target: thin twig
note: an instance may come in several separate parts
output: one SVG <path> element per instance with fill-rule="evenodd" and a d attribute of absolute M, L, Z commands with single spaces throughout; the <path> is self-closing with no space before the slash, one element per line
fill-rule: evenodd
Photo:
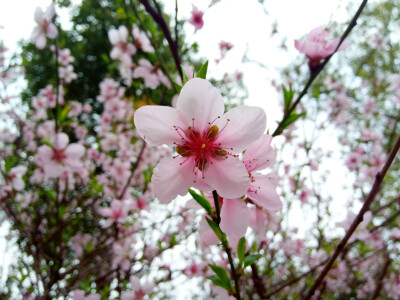
<path fill-rule="evenodd" d="M 127 181 L 127 182 L 118 198 L 118 199 L 122 199 L 125 194 L 126 191 L 130 184 L 136 170 L 138 166 L 142 156 L 144 152 L 144 150 L 146 146 L 146 142 L 143 141 L 143 145 L 142 146 L 139 154 L 137 158 L 135 163 L 133 164 L 131 169 L 131 173 Z"/>
<path fill-rule="evenodd" d="M 364 214 L 368 211 L 370 206 L 378 192 L 385 176 L 389 168 L 393 162 L 400 147 L 400 136 L 399 136 L 394 147 L 391 152 L 386 162 L 381 171 L 376 174 L 374 183 L 372 188 L 368 196 L 358 214 L 348 230 L 346 234 L 339 243 L 329 261 L 321 273 L 316 280 L 306 296 L 303 298 L 304 300 L 309 299 L 312 297 L 319 286 L 323 281 L 325 277 L 328 273 L 336 259 L 344 248 L 347 242 L 355 231 L 358 226 L 363 220 Z"/>
<path fill-rule="evenodd" d="M 358 17 L 360 16 L 362 11 L 366 5 L 368 0 L 364 0 L 357 11 L 350 23 L 341 37 L 339 42 L 336 48 L 333 53 L 323 60 L 321 64 L 316 67 L 311 69 L 310 76 L 305 86 L 302 91 L 298 96 L 295 102 L 291 106 L 285 114 L 282 120 L 278 125 L 278 126 L 272 135 L 276 136 L 282 133 L 283 129 L 282 127 L 284 123 L 295 109 L 300 102 L 303 97 L 307 93 L 308 89 L 316 78 L 324 68 L 327 64 L 331 58 L 338 50 L 343 42 L 349 34 L 354 27 L 356 26 Z"/>
<path fill-rule="evenodd" d="M 168 43 L 173 57 L 175 62 L 176 67 L 182 80 L 183 80 L 183 74 L 181 68 L 181 63 L 180 58 L 178 52 L 178 47 L 176 43 L 172 39 L 170 31 L 161 13 L 157 12 L 150 4 L 147 0 L 139 0 L 141 4 L 145 7 L 146 11 L 151 15 L 154 20 L 160 27 L 163 32 L 166 39 Z"/>

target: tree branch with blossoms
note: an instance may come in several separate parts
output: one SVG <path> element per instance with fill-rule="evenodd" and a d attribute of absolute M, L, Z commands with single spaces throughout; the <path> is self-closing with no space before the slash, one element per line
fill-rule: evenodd
<path fill-rule="evenodd" d="M 306 300 L 311 298 L 314 294 L 323 281 L 325 277 L 328 273 L 336 259 L 343 250 L 347 242 L 355 231 L 359 224 L 363 221 L 363 217 L 365 213 L 369 210 L 371 204 L 375 198 L 379 191 L 382 184 L 384 178 L 387 172 L 394 160 L 400 148 L 400 136 L 399 136 L 386 162 L 381 171 L 377 173 L 372 188 L 361 209 L 343 238 L 341 240 L 328 262 L 317 278 L 307 294 L 303 299 Z"/>

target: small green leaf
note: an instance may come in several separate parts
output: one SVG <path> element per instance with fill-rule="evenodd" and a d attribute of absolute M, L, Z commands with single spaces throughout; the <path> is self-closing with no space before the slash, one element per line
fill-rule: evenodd
<path fill-rule="evenodd" d="M 209 201 L 205 198 L 198 194 L 194 191 L 191 189 L 189 189 L 189 192 L 196 202 L 201 206 L 209 213 L 213 212 L 212 211 L 212 207 Z"/>
<path fill-rule="evenodd" d="M 251 265 L 252 264 L 261 257 L 263 256 L 258 254 L 256 255 L 247 255 L 249 256 L 245 257 L 244 262 L 244 268 L 245 268 Z"/>
<path fill-rule="evenodd" d="M 203 65 L 198 72 L 196 76 L 198 78 L 206 79 L 207 72 L 208 66 L 208 61 L 206 61 Z"/>
<path fill-rule="evenodd" d="M 304 113 L 296 114 L 292 114 L 285 120 L 284 121 L 282 124 L 282 130 L 286 128 L 297 120 L 301 117 L 307 114 L 305 113 L 307 112 L 302 112 Z"/>
<path fill-rule="evenodd" d="M 225 288 L 223 283 L 219 278 L 218 276 L 214 275 L 212 276 L 208 276 L 207 279 L 211 280 L 215 285 L 220 287 Z"/>
<path fill-rule="evenodd" d="M 182 86 L 177 83 L 173 81 L 173 84 L 177 92 L 180 93 L 182 88 Z"/>
<path fill-rule="evenodd" d="M 294 96 L 294 92 L 291 85 L 289 85 L 289 89 L 288 91 L 284 85 L 282 85 L 282 89 L 284 96 L 284 106 L 285 112 L 289 110 Z"/>
<path fill-rule="evenodd" d="M 228 291 L 232 291 L 232 287 L 231 282 L 229 278 L 226 270 L 220 266 L 209 264 L 210 268 L 216 273 L 216 275 L 221 283 L 222 283 L 222 287 L 226 289 Z"/>
<path fill-rule="evenodd" d="M 7 174 L 10 170 L 12 168 L 17 165 L 18 161 L 18 157 L 13 155 L 5 157 L 4 162 L 5 160 L 5 171 Z"/>
<path fill-rule="evenodd" d="M 183 66 L 181 66 L 182 73 L 183 77 L 183 81 L 182 79 L 183 82 L 182 86 L 186 84 L 185 83 L 189 80 L 188 77 L 188 76 L 185 71 Z"/>
<path fill-rule="evenodd" d="M 226 240 L 226 235 L 222 232 L 217 223 L 208 218 L 206 218 L 206 220 L 211 228 L 222 243 L 226 243 L 227 239 Z"/>
<path fill-rule="evenodd" d="M 246 248 L 246 242 L 245 237 L 242 237 L 239 241 L 237 248 L 237 252 L 239 260 L 239 265 L 241 266 L 243 262 L 245 256 Z"/>

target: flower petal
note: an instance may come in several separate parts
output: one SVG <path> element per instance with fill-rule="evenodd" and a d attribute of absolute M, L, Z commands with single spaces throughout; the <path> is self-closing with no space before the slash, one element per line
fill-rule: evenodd
<path fill-rule="evenodd" d="M 67 146 L 69 142 L 69 139 L 67 134 L 63 133 L 59 133 L 52 137 L 52 141 L 51 141 L 54 148 L 58 150 L 65 149 Z"/>
<path fill-rule="evenodd" d="M 177 109 L 187 117 L 191 124 L 193 118 L 196 130 L 201 132 L 207 128 L 209 122 L 213 122 L 218 116 L 222 116 L 224 109 L 224 105 L 222 97 L 220 93 L 211 83 L 206 80 L 198 78 L 195 78 L 188 81 L 183 87 L 177 101 Z"/>
<path fill-rule="evenodd" d="M 144 140 L 159 146 L 165 144 L 171 146 L 182 140 L 179 134 L 175 129 L 174 126 L 182 127 L 186 127 L 182 121 L 182 116 L 176 109 L 164 106 L 143 106 L 136 111 L 134 117 L 135 125 L 139 133 Z"/>
<path fill-rule="evenodd" d="M 247 148 L 245 153 L 243 157 L 243 162 L 245 163 L 247 171 L 251 172 L 255 170 L 260 170 L 266 168 L 274 162 L 276 154 L 274 150 L 270 145 L 273 136 L 267 134 L 263 134 L 258 140 L 253 143 Z"/>
<path fill-rule="evenodd" d="M 236 199 L 224 199 L 221 211 L 221 220 L 220 227 L 223 232 L 231 239 L 237 240 L 244 236 L 246 232 L 249 225 L 250 219 L 250 212 L 247 206 L 242 199 L 238 198 Z"/>
<path fill-rule="evenodd" d="M 252 178 L 252 182 L 248 191 L 247 194 L 250 199 L 252 199 L 255 204 L 269 211 L 273 211 L 274 212 L 279 211 L 282 207 L 282 203 L 274 185 L 269 179 L 268 176 L 256 176 Z"/>
<path fill-rule="evenodd" d="M 169 203 L 179 195 L 183 196 L 187 194 L 189 189 L 194 183 L 196 176 L 193 171 L 193 165 L 192 160 L 180 157 L 172 158 L 174 157 L 164 157 L 159 163 L 154 170 L 154 172 L 152 177 L 153 191 L 156 197 L 162 202 Z"/>
<path fill-rule="evenodd" d="M 216 190 L 221 197 L 226 198 L 237 198 L 243 196 L 246 192 L 249 186 L 250 182 L 249 176 L 244 164 L 237 158 L 228 156 L 230 157 L 223 159 L 214 160 L 205 168 L 204 173 L 204 180 L 212 187 Z"/>
<path fill-rule="evenodd" d="M 264 111 L 258 107 L 243 106 L 239 107 L 236 107 L 227 112 L 219 119 L 214 123 L 221 129 L 217 137 L 217 142 L 221 143 L 221 148 L 228 149 L 234 153 L 239 153 L 246 149 L 249 145 L 258 139 L 265 130 L 266 126 L 266 116 Z"/>

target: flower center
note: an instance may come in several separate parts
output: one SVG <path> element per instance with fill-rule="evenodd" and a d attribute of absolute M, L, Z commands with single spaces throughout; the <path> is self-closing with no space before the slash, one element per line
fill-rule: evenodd
<path fill-rule="evenodd" d="M 58 149 L 60 150 L 55 149 L 53 152 L 53 154 L 52 159 L 58 162 L 58 163 L 62 163 L 65 160 L 66 156 L 64 152 L 64 149 Z"/>
<path fill-rule="evenodd" d="M 176 147 L 175 149 L 179 156 L 190 158 L 194 158 L 194 167 L 203 172 L 208 162 L 212 164 L 212 160 L 216 159 L 220 159 L 229 155 L 229 153 L 221 147 L 221 143 L 217 142 L 217 136 L 225 127 L 220 131 L 218 127 L 210 122 L 208 126 L 202 133 L 195 128 L 193 118 L 193 125 L 188 127 L 186 130 L 176 126 L 174 128 L 181 138 L 181 143 L 175 143 Z M 185 160 L 182 164 L 188 160 Z"/>

